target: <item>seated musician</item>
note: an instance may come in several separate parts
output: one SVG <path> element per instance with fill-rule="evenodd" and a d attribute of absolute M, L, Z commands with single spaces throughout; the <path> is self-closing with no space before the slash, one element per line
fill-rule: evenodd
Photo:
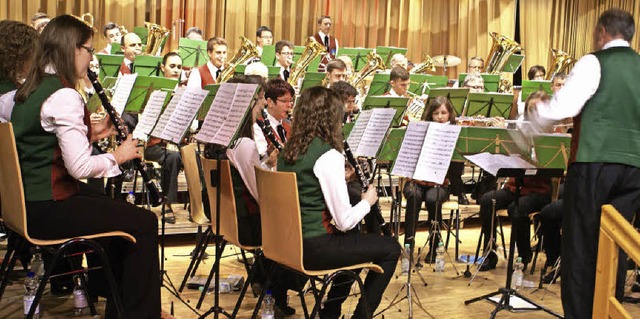
<path fill-rule="evenodd" d="M 495 200 L 495 210 L 506 209 L 511 217 L 513 230 L 516 234 L 515 240 L 519 255 L 526 268 L 532 257 L 530 242 L 530 214 L 538 211 L 551 202 L 551 182 L 549 178 L 524 177 L 521 187 L 520 196 L 517 205 L 517 211 L 515 211 L 515 192 L 516 186 L 514 178 L 509 178 L 504 188 L 486 193 L 480 198 L 480 217 L 482 221 L 483 245 L 483 250 L 488 249 L 489 238 L 493 236 L 495 245 L 497 241 L 495 232 L 497 223 L 495 219 L 492 227 L 492 218 L 494 214 L 492 200 Z M 549 96 L 542 91 L 531 93 L 526 102 L 527 109 L 525 120 L 527 120 L 530 113 L 535 111 L 534 103 L 538 100 L 549 101 Z M 480 268 L 480 272 L 497 268 L 498 255 L 492 250 Z"/>
<path fill-rule="evenodd" d="M 342 100 L 344 104 L 344 114 L 343 123 L 349 123 L 355 121 L 355 115 L 358 111 L 356 103 L 357 90 L 350 84 L 344 81 L 338 81 L 331 86 L 331 90 L 337 93 Z"/>
<path fill-rule="evenodd" d="M 121 38 L 121 42 L 124 58 L 121 66 L 119 70 L 119 76 L 133 73 L 134 62 L 136 57 L 142 54 L 142 43 L 140 37 L 136 34 L 132 32 L 126 34 Z"/>
<path fill-rule="evenodd" d="M 391 57 L 390 62 L 390 69 L 392 69 L 397 66 L 408 70 L 408 60 L 405 55 L 404 55 L 400 53 L 396 53 Z"/>
<path fill-rule="evenodd" d="M 461 178 L 464 168 L 464 162 L 451 162 L 447 173 L 447 177 L 442 185 L 436 185 L 435 183 L 408 179 L 405 183 L 403 191 L 406 201 L 405 226 L 405 234 L 404 245 L 413 245 L 418 218 L 423 202 L 426 203 L 428 214 L 428 221 L 433 221 L 442 222 L 442 203 L 448 198 L 450 194 L 455 194 L 461 198 L 465 196 L 463 193 L 463 183 Z M 455 113 L 451 101 L 444 97 L 440 96 L 433 99 L 428 106 L 426 111 L 423 115 L 422 120 L 443 123 L 455 124 Z M 425 259 L 426 263 L 431 263 L 435 262 L 436 254 L 436 249 L 441 239 L 438 234 L 437 238 L 429 238 L 429 249 Z M 404 274 L 409 269 L 403 269 Z M 409 256 L 402 256 L 408 259 Z"/>
<path fill-rule="evenodd" d="M 399 97 L 408 97 L 408 90 L 410 82 L 410 75 L 406 68 L 400 67 L 394 67 L 390 73 L 390 90 L 382 95 L 386 96 Z"/>
<path fill-rule="evenodd" d="M 101 50 L 96 53 L 100 54 L 111 54 L 112 43 L 121 43 L 122 35 L 118 25 L 113 22 L 108 22 L 103 29 L 103 34 L 107 41 L 107 45 Z"/>
<path fill-rule="evenodd" d="M 174 224 L 176 220 L 172 205 L 178 201 L 178 175 L 183 166 L 181 156 L 179 151 L 170 150 L 166 148 L 166 143 L 158 138 L 150 137 L 144 150 L 144 159 L 156 162 L 161 165 L 161 187 L 165 195 L 165 212 L 171 214 L 164 219 L 169 223 Z M 182 60 L 178 54 L 174 52 L 169 52 L 163 57 L 163 61 L 160 67 L 165 78 L 179 79 L 182 71 Z"/>
<path fill-rule="evenodd" d="M 337 59 L 341 60 L 345 63 L 346 67 L 345 81 L 350 81 L 352 78 L 355 72 L 352 59 L 347 55 L 341 55 L 336 58 Z"/>
<path fill-rule="evenodd" d="M 484 70 L 484 59 L 478 56 L 473 56 L 468 60 L 466 74 L 467 72 L 467 76 L 474 73 L 482 73 Z M 463 87 L 458 81 L 456 79 L 452 86 L 454 88 Z"/>
<path fill-rule="evenodd" d="M 291 73 L 291 66 L 293 62 L 294 48 L 293 44 L 290 42 L 285 40 L 281 40 L 276 43 L 275 48 L 276 62 L 276 66 L 280 68 L 280 77 L 287 82 Z"/>
<path fill-rule="evenodd" d="M 267 26 L 261 26 L 257 29 L 256 34 L 256 48 L 259 54 L 259 58 L 262 54 L 264 45 L 265 46 L 274 44 L 273 43 L 273 33 L 271 29 Z"/>
<path fill-rule="evenodd" d="M 567 76 L 565 73 L 556 73 L 552 78 L 551 83 L 551 87 L 553 94 L 554 94 L 564 87 L 564 84 L 566 80 Z M 560 133 L 571 133 L 573 129 L 573 118 L 566 118 L 560 121 L 559 125 L 556 126 L 555 132 Z"/>
<path fill-rule="evenodd" d="M 221 71 L 224 69 L 227 58 L 227 43 L 225 39 L 220 37 L 212 37 L 207 42 L 207 53 L 209 57 L 209 61 L 207 63 L 192 69 L 187 84 L 188 87 L 198 87 L 203 88 L 207 85 L 216 84 Z"/>
<path fill-rule="evenodd" d="M 546 70 L 543 66 L 539 65 L 535 65 L 531 67 L 528 72 L 527 75 L 528 80 L 533 81 L 545 81 Z M 518 95 L 517 99 L 518 111 L 518 117 L 523 119 L 525 111 L 525 103 L 522 99 L 522 89 Z"/>
<path fill-rule="evenodd" d="M 192 40 L 204 40 L 203 33 L 203 32 L 200 28 L 193 26 L 195 27 L 190 27 L 185 33 L 185 38 Z"/>
<path fill-rule="evenodd" d="M 31 25 L 38 33 L 42 33 L 43 30 L 49 22 L 50 21 L 50 17 L 45 13 L 41 12 L 37 12 L 32 16 L 31 21 Z"/>
<path fill-rule="evenodd" d="M 293 87 L 283 79 L 275 78 L 266 83 L 265 90 L 265 96 L 267 103 L 266 108 L 269 122 L 274 132 L 276 139 L 283 145 L 287 142 L 290 131 L 290 122 L 288 119 L 288 113 L 293 106 L 295 93 Z M 253 134 L 256 145 L 261 158 L 267 157 L 273 149 L 270 142 L 265 137 L 259 125 L 256 122 L 253 126 Z M 263 121 L 261 115 L 256 121 Z"/>
<path fill-rule="evenodd" d="M 245 68 L 244 75 L 257 75 L 263 78 L 264 82 L 268 80 L 268 73 L 269 71 L 267 66 L 263 63 L 258 61 L 250 64 Z"/>
<path fill-rule="evenodd" d="M 463 89 L 464 88 L 468 88 L 470 93 L 483 93 L 484 91 L 484 80 L 480 74 L 476 72 L 468 74 L 462 84 Z"/>
<path fill-rule="evenodd" d="M 347 66 L 343 60 L 339 59 L 334 59 L 329 62 L 326 67 L 326 79 L 327 87 L 331 87 L 335 82 L 342 81 L 347 81 Z"/>
<path fill-rule="evenodd" d="M 393 237 L 374 235 L 364 235 L 358 232 L 350 232 L 369 212 L 371 207 L 377 200 L 376 189 L 371 185 L 356 206 L 350 205 L 345 178 L 345 158 L 343 154 L 343 140 L 341 132 L 344 105 L 337 95 L 324 87 L 312 87 L 302 92 L 299 105 L 294 109 L 295 122 L 286 148 L 280 154 L 278 161 L 278 171 L 295 172 L 297 176 L 302 225 L 304 260 L 305 268 L 310 270 L 331 269 L 366 262 L 372 262 L 381 266 L 385 270 L 383 274 L 369 272 L 364 283 L 368 308 L 371 313 L 366 314 L 362 297 L 354 311 L 354 318 L 368 318 L 374 313 L 393 274 L 400 252 L 400 247 Z M 320 317 L 338 318 L 342 310 L 333 303 L 326 303 Z"/>

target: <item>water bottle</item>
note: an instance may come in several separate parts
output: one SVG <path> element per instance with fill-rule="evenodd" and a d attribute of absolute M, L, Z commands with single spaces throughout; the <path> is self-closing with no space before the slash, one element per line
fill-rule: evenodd
<path fill-rule="evenodd" d="M 126 198 L 126 201 L 131 204 L 135 205 L 135 195 L 133 191 L 129 191 L 129 192 Z"/>
<path fill-rule="evenodd" d="M 42 256 L 40 252 L 36 251 L 34 254 L 33 259 L 31 262 L 30 271 L 34 273 L 37 280 L 40 281 L 44 275 L 44 266 Z"/>
<path fill-rule="evenodd" d="M 401 268 L 402 274 L 408 274 L 410 266 L 410 256 L 411 252 L 409 243 L 406 243 L 404 247 L 405 254 L 401 260 Z"/>
<path fill-rule="evenodd" d="M 443 242 L 440 241 L 437 248 L 436 252 L 435 271 L 438 272 L 444 272 L 445 264 L 445 251 Z"/>
<path fill-rule="evenodd" d="M 77 275 L 73 277 L 74 285 L 73 295 L 74 297 L 74 308 L 73 312 L 74 316 L 84 316 L 90 314 L 90 310 L 87 297 L 83 288 L 80 276 L 82 275 Z"/>
<path fill-rule="evenodd" d="M 27 315 L 35 298 L 36 291 L 38 288 L 38 281 L 35 276 L 35 273 L 31 271 L 27 273 L 27 277 L 24 284 L 25 292 L 23 299 L 24 314 L 26 319 Z M 36 319 L 40 318 L 39 313 L 39 304 L 35 310 L 33 318 Z"/>
<path fill-rule="evenodd" d="M 261 319 L 274 319 L 274 305 L 275 301 L 272 295 L 272 294 L 271 290 L 267 290 L 266 293 L 265 297 L 263 301 Z"/>
<path fill-rule="evenodd" d="M 511 288 L 517 290 L 521 288 L 522 286 L 524 274 L 523 271 L 524 266 L 522 262 L 522 258 L 521 257 L 517 257 L 513 267 L 514 267 L 513 276 L 512 274 Z"/>

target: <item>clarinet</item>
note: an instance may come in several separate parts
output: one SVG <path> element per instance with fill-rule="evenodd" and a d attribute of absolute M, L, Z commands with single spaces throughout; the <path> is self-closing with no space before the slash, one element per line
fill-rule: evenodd
<path fill-rule="evenodd" d="M 261 111 L 263 119 L 263 121 L 256 121 L 256 122 L 262 131 L 266 139 L 267 138 L 278 151 L 282 151 L 283 147 L 276 138 L 273 132 L 273 130 L 268 119 L 268 115 L 266 110 L 264 107 Z"/>
<path fill-rule="evenodd" d="M 102 105 L 107 113 L 109 114 L 111 121 L 117 130 L 116 139 L 117 144 L 119 144 L 126 140 L 129 133 L 125 124 L 118 115 L 105 93 L 104 89 L 100 83 L 96 74 L 89 69 L 87 74 L 95 90 L 101 101 Z M 136 169 L 140 174 L 147 188 L 150 199 L 151 206 L 155 207 L 160 205 L 163 201 L 155 181 L 150 178 L 148 173 L 145 169 L 144 166 L 139 158 L 132 159 L 132 161 Z"/>
<path fill-rule="evenodd" d="M 344 149 L 347 160 L 355 170 L 355 173 L 359 178 L 362 185 L 363 192 L 367 191 L 368 187 L 370 183 L 370 175 L 368 170 L 363 170 L 357 162 L 351 150 L 347 141 L 343 139 Z M 382 233 L 386 236 L 391 236 L 390 230 L 387 226 L 383 216 L 382 217 L 381 208 L 378 200 L 371 208 L 371 213 L 374 214 L 375 220 L 380 226 Z"/>

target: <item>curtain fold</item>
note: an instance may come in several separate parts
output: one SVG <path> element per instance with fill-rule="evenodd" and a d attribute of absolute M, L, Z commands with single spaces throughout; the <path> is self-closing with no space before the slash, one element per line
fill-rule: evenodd
<path fill-rule="evenodd" d="M 511 37 L 515 37 L 516 0 L 306 0 L 81 0 L 69 1 L 47 0 L 17 0 L 0 3 L 0 19 L 13 19 L 30 23 L 31 16 L 39 10 L 53 16 L 65 13 L 80 15 L 89 11 L 94 17 L 97 34 L 94 46 L 101 49 L 105 43 L 101 27 L 107 22 L 112 21 L 126 26 L 129 31 L 147 21 L 159 24 L 174 31 L 164 51 L 177 49 L 177 35 L 179 21 L 184 19 L 182 32 L 193 26 L 201 27 L 205 37 L 222 36 L 228 40 L 230 55 L 239 48 L 241 34 L 255 42 L 255 31 L 261 24 L 273 28 L 275 41 L 286 39 L 297 45 L 304 45 L 306 38 L 316 32 L 316 18 L 325 13 L 333 17 L 333 34 L 338 38 L 341 47 L 375 47 L 379 45 L 407 47 L 409 59 L 416 63 L 421 62 L 423 54 L 436 55 L 448 54 L 460 57 L 463 61 L 459 66 L 451 68 L 447 75 L 452 78 L 465 71 L 467 58 L 477 55 L 486 58 L 492 43 L 489 32 L 497 32 Z M 618 7 L 631 12 L 635 18 L 640 16 L 640 0 L 520 0 L 520 39 L 525 51 L 524 72 L 534 64 L 549 65 L 549 47 L 566 51 L 578 58 L 592 50 L 592 32 L 599 15 L 608 8 Z M 640 47 L 640 40 L 636 34 L 631 45 L 637 51 Z M 438 67 L 436 74 L 442 74 L 442 69 Z"/>

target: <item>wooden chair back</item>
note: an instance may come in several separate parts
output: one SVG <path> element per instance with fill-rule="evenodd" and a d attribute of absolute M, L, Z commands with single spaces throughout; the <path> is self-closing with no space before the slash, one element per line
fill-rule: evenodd
<path fill-rule="evenodd" d="M 182 158 L 187 187 L 189 193 L 190 211 L 191 220 L 198 224 L 204 224 L 208 222 L 208 219 L 205 214 L 202 202 L 202 186 L 199 169 L 198 167 L 196 154 L 197 144 L 190 144 L 183 147 L 180 150 Z"/>

